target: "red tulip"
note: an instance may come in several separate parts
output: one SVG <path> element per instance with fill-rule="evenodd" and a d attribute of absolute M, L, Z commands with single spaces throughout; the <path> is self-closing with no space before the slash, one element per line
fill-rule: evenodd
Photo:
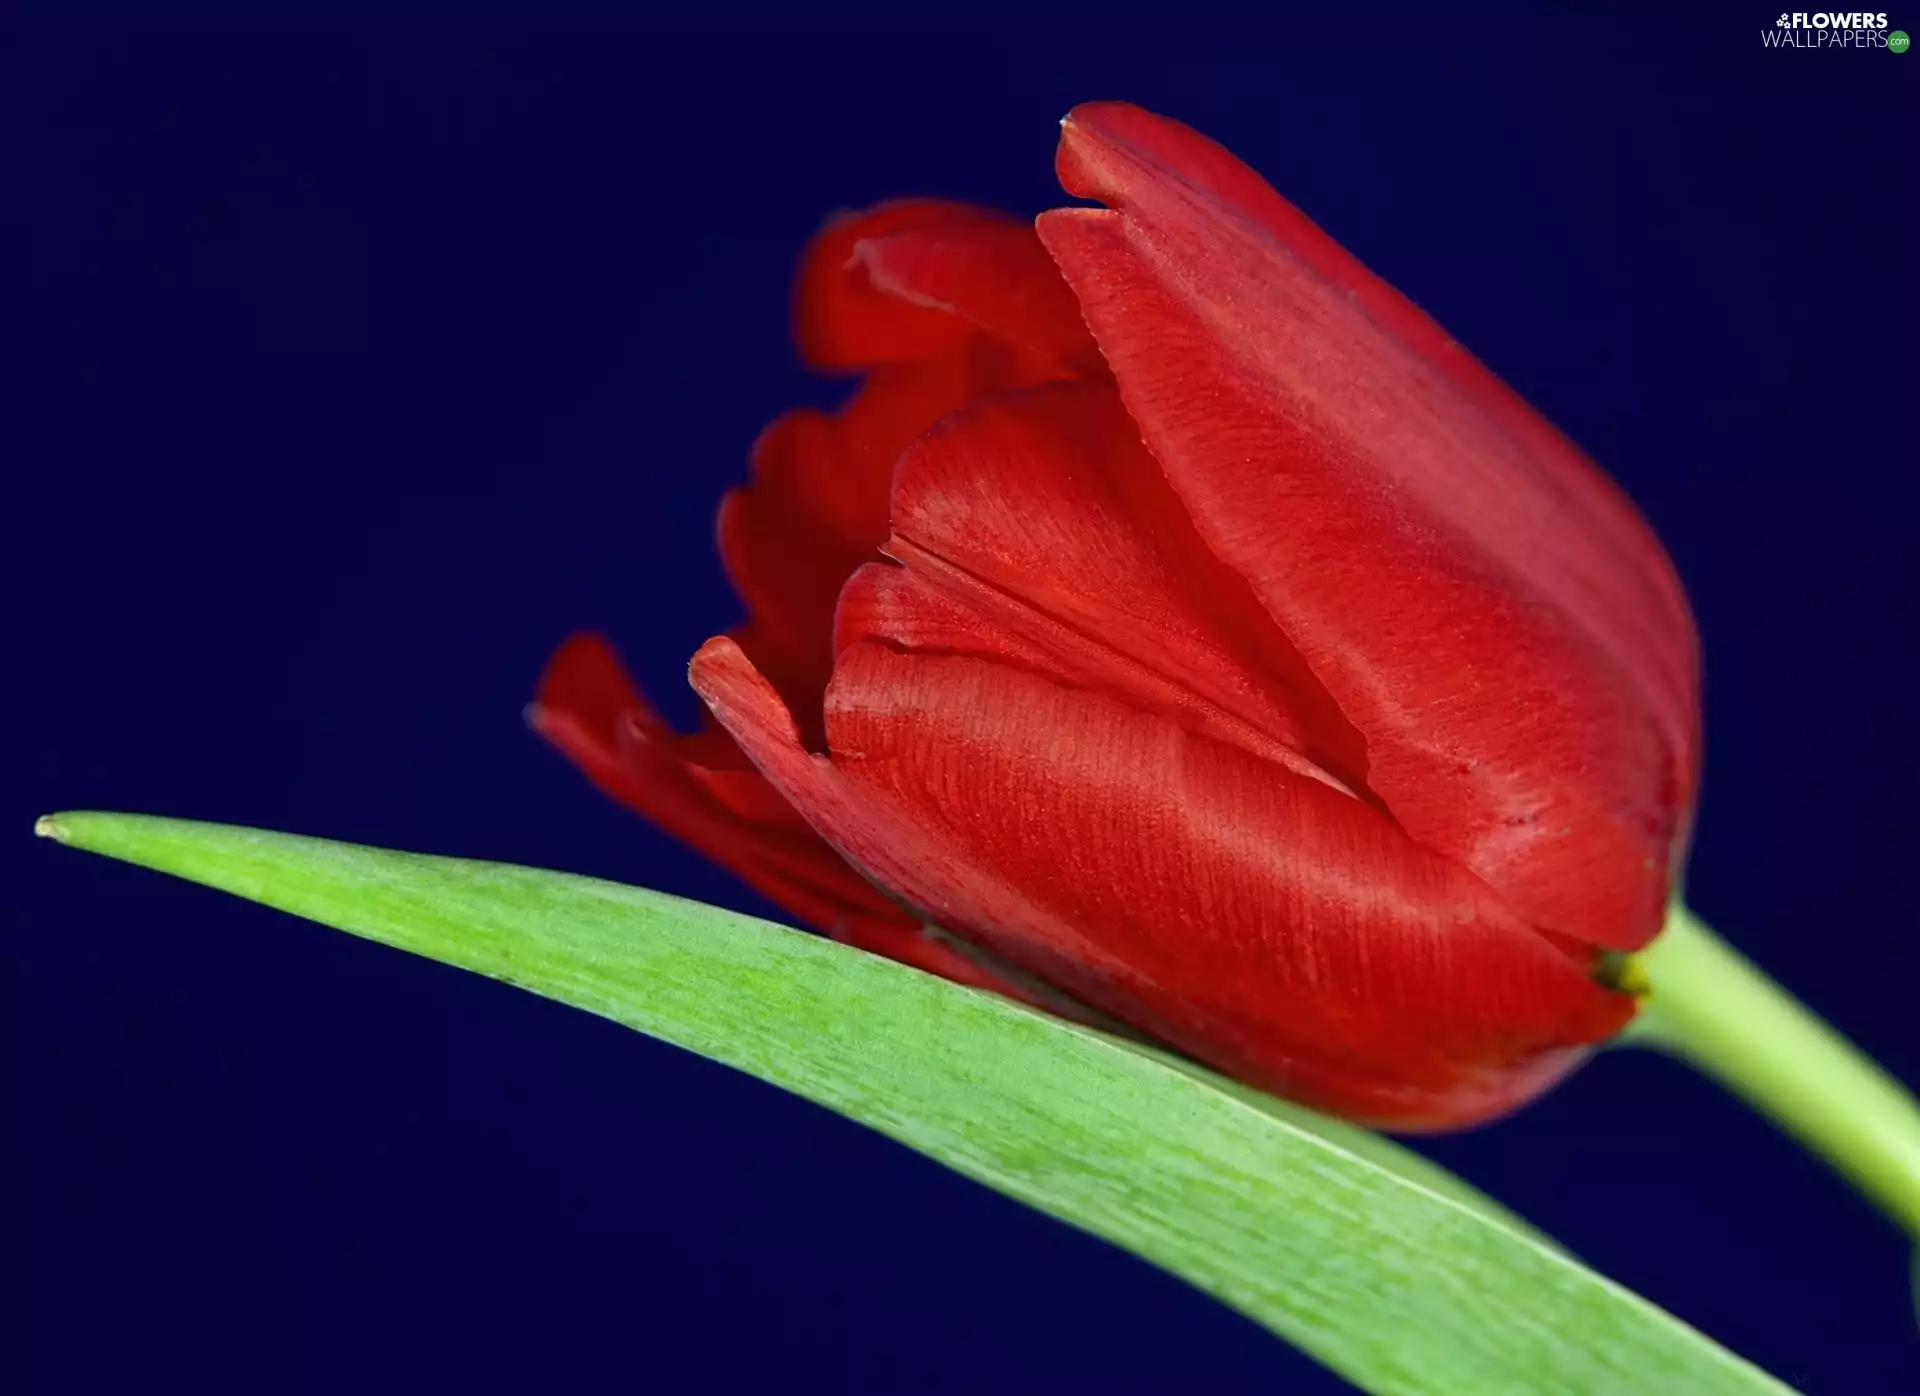
<path fill-rule="evenodd" d="M 1473 1124 L 1538 1094 L 1631 1017 L 1634 1002 L 1595 981 L 1601 951 L 1639 948 L 1659 929 L 1695 793 L 1698 742 L 1696 641 L 1684 596 L 1656 539 L 1616 487 L 1492 374 L 1225 151 L 1185 127 L 1122 104 L 1091 104 L 1065 120 L 1056 164 L 1066 191 L 1106 206 L 1049 211 L 1032 227 L 959 204 L 903 201 L 832 223 L 806 256 L 796 294 L 799 342 L 813 366 L 866 375 L 844 411 L 783 416 L 756 443 L 752 482 L 722 504 L 719 545 L 752 619 L 700 649 L 691 678 L 718 727 L 684 738 L 665 730 L 595 639 L 570 641 L 545 677 L 535 720 L 600 783 L 820 927 L 936 972 L 1116 1020 L 1245 1081 L 1362 1121 L 1409 1130 Z"/>

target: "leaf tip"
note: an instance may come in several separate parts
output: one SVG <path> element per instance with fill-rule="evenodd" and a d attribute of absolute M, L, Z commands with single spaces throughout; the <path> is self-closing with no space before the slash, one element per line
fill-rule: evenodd
<path fill-rule="evenodd" d="M 65 844 L 69 842 L 69 831 L 60 821 L 61 815 L 48 815 L 37 818 L 34 827 L 34 834 L 38 837 L 50 839 L 58 843 Z"/>

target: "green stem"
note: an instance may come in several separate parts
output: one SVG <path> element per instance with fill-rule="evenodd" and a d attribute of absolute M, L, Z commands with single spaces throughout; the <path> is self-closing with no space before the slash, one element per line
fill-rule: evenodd
<path fill-rule="evenodd" d="M 1725 942 L 1684 906 L 1676 904 L 1659 939 L 1625 963 L 1620 982 L 1647 997 L 1633 1042 L 1672 1052 L 1738 1095 L 1826 1159 L 1913 1236 L 1920 1239 L 1920 1103 L 1896 1080 Z"/>

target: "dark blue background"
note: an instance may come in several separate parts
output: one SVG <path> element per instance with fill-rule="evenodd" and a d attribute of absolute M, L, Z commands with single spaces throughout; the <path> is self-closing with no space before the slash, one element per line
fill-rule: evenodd
<path fill-rule="evenodd" d="M 1896 1070 L 1920 1080 L 1912 863 L 1912 261 L 1920 234 L 1909 198 L 1920 54 L 1762 51 L 1770 10 L 1406 15 L 1325 7 L 1249 20 L 1170 3 L 1159 20 L 873 9 L 782 19 L 397 18 L 14 21 L 0 42 L 2 416 L 8 751 L 1 820 L 9 1266 L 26 1298 L 4 1358 L 12 1390 L 81 1391 L 129 1381 L 202 1391 L 675 1390 L 1323 1392 L 1341 1385 L 1248 1323 L 1151 1269 L 774 1090 L 572 1011 L 205 892 L 31 842 L 35 813 L 85 805 L 164 812 L 590 872 L 764 911 L 732 882 L 606 803 L 520 724 L 547 650 L 575 626 L 607 629 L 669 712 L 687 718 L 684 660 L 736 612 L 709 544 L 711 511 L 760 425 L 790 404 L 838 397 L 795 367 L 784 332 L 785 283 L 796 251 L 828 210 L 905 192 L 945 193 L 1031 211 L 1051 204 L 1054 120 L 1077 99 L 1126 96 L 1224 140 L 1611 465 L 1659 526 L 1693 592 L 1709 652 L 1709 776 L 1691 884 L 1698 907 Z M 1741 1108 L 1664 1062 L 1619 1053 L 1517 1120 L 1434 1149 L 1617 1277 L 1813 1393 L 1903 1390 L 1920 1371 L 1902 1242 L 1889 1225 Z"/>

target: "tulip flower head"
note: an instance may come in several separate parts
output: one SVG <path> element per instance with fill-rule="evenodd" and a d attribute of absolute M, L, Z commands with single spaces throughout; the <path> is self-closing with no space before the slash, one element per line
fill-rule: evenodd
<path fill-rule="evenodd" d="M 795 296 L 797 340 L 811 367 L 863 377 L 844 409 L 783 415 L 754 444 L 750 481 L 721 503 L 718 544 L 748 619 L 692 659 L 706 725 L 678 734 L 655 714 L 598 637 L 570 639 L 543 676 L 534 722 L 598 784 L 821 930 L 940 975 L 1117 1022 L 1250 1084 L 1365 1123 L 1406 1130 L 1464 1127 L 1511 1109 L 1552 1084 L 1633 1016 L 1635 1001 L 1595 979 L 1601 954 L 1643 947 L 1660 928 L 1691 815 L 1698 762 L 1698 648 L 1685 597 L 1659 543 L 1627 499 L 1587 458 L 1411 303 L 1380 281 L 1229 153 L 1186 127 L 1121 103 L 1092 103 L 1063 122 L 1056 169 L 1068 194 L 1096 202 L 1023 221 L 956 203 L 902 200 L 833 221 L 804 256 Z"/>

